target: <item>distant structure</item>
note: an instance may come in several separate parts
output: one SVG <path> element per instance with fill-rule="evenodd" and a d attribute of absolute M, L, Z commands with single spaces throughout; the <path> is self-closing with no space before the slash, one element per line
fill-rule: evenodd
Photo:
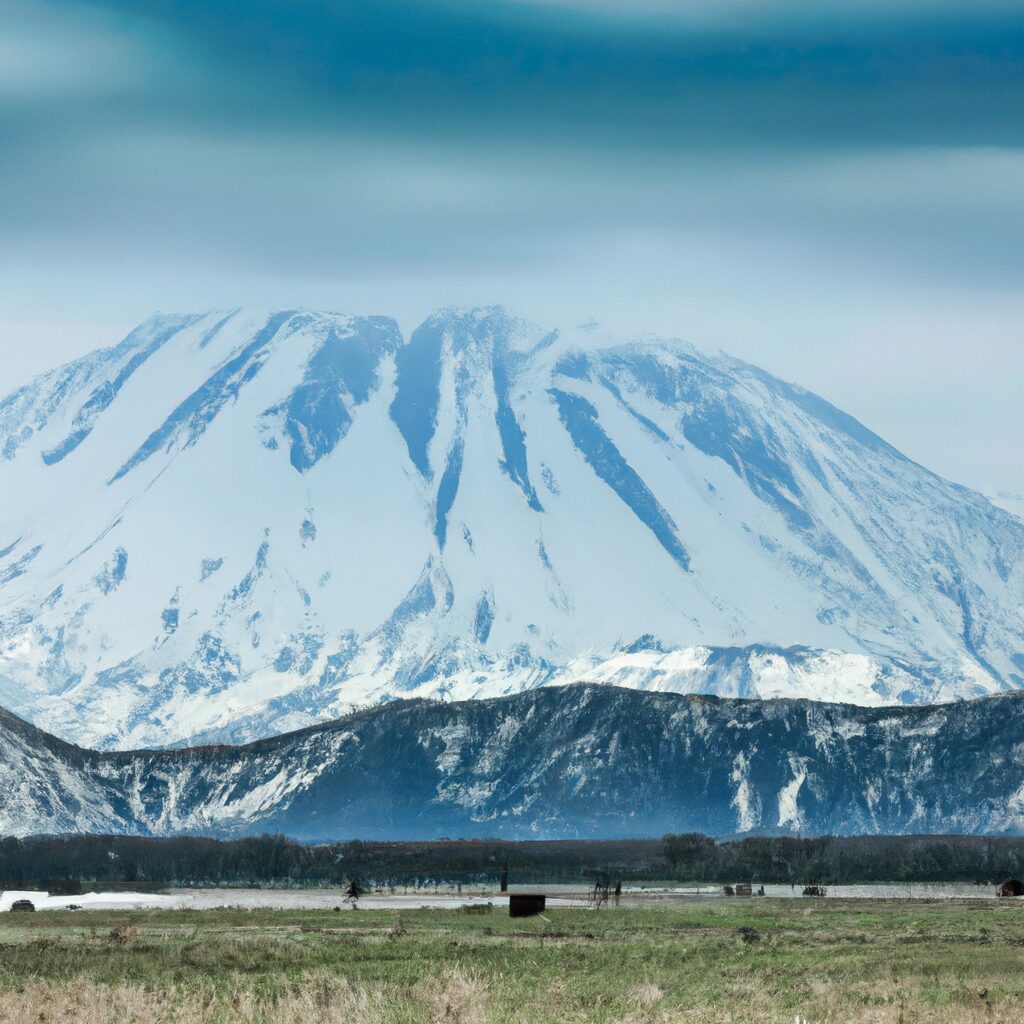
<path fill-rule="evenodd" d="M 1018 897 L 1024 895 L 1024 883 L 1016 879 L 1008 879 L 999 886 L 998 893 L 998 897 Z"/>
<path fill-rule="evenodd" d="M 752 885 L 748 883 L 738 883 L 734 885 L 727 885 L 723 886 L 723 896 L 752 897 Z"/>
<path fill-rule="evenodd" d="M 509 917 L 526 917 L 535 916 L 543 912 L 546 906 L 546 896 L 542 894 L 535 894 L 515 893 L 509 895 Z"/>
<path fill-rule="evenodd" d="M 34 911 L 51 895 L 47 891 L 31 890 L 5 890 L 0 893 L 0 912 L 13 912 Z"/>

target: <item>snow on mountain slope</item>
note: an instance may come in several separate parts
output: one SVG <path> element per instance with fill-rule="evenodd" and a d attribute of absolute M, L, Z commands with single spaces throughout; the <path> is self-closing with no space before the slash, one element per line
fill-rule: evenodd
<path fill-rule="evenodd" d="M 248 739 L 326 719 L 354 706 L 405 696 L 483 697 L 583 679 L 641 688 L 756 696 L 805 696 L 866 704 L 930 702 L 1024 686 L 1024 521 L 913 463 L 850 417 L 813 395 L 730 357 L 706 357 L 679 341 L 607 339 L 587 330 L 547 333 L 495 309 L 439 312 L 405 340 L 390 318 L 256 310 L 152 318 L 119 344 L 45 375 L 0 403 L 0 702 L 69 739 L 105 747 Z"/>
<path fill-rule="evenodd" d="M 1024 825 L 1024 762 L 1016 755 L 1024 722 L 1024 692 L 934 707 L 869 708 L 795 700 L 737 701 L 580 684 L 573 687 L 543 688 L 505 698 L 466 702 L 391 701 L 309 729 L 240 747 L 98 753 L 68 745 L 0 710 L 0 834 L 71 833 L 240 835 L 273 831 L 308 840 L 434 838 L 440 835 L 523 838 L 658 836 L 667 832 L 851 834 L 1020 832 Z"/>

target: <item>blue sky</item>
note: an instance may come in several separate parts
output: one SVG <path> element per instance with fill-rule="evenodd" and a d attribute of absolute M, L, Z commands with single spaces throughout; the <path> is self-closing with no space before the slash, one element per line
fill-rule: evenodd
<path fill-rule="evenodd" d="M 0 386 L 115 336 L 155 309 L 201 309 L 251 303 L 396 313 L 407 327 L 439 305 L 502 302 L 547 324 L 597 317 L 611 326 L 678 334 L 707 350 L 724 349 L 825 394 L 932 468 L 976 487 L 1024 491 L 1024 433 L 1019 396 L 1024 375 L 1024 16 L 1021 3 L 869 0 L 842 14 L 827 2 L 548 0 L 271 1 L 267 0 L 0 0 Z"/>

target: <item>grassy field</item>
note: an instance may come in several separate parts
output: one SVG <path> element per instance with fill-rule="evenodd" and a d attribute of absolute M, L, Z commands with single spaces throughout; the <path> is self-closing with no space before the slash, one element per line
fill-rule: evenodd
<path fill-rule="evenodd" d="M 996 901 L 974 904 L 862 901 L 693 901 L 670 909 L 552 910 L 541 919 L 511 920 L 498 906 L 489 912 L 423 910 L 315 912 L 259 911 L 40 913 L 0 917 L 0 1021 L 22 1024 L 257 1022 L 319 1024 L 374 1024 L 386 1022 L 698 1022 L 961 1022 L 1024 1021 L 1024 906 Z"/>

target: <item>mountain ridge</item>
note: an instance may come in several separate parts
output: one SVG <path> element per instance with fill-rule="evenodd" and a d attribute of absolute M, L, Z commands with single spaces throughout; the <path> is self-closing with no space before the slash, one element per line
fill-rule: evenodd
<path fill-rule="evenodd" d="M 787 698 L 765 701 L 647 692 L 601 685 L 573 684 L 491 699 L 455 702 L 414 699 L 369 707 L 335 721 L 237 747 L 95 752 L 66 743 L 9 714 L 0 714 L 0 834 L 93 832 L 118 834 L 231 836 L 277 831 L 302 839 L 479 837 L 537 838 L 658 836 L 666 832 L 700 831 L 708 834 L 1019 833 L 1024 829 L 1024 763 L 1016 754 L 1024 721 L 1024 692 L 934 706 L 867 708 Z"/>

